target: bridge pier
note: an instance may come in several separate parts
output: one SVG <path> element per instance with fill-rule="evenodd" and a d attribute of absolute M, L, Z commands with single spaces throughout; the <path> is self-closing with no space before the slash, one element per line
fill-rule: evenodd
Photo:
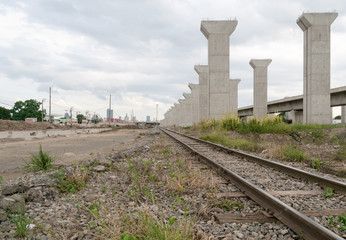
<path fill-rule="evenodd" d="M 231 79 L 229 80 L 230 88 L 230 108 L 229 113 L 233 115 L 237 115 L 238 109 L 238 86 L 241 80 L 239 79 Z"/>
<path fill-rule="evenodd" d="M 198 122 L 202 120 L 203 119 L 208 119 L 209 117 L 209 93 L 208 89 L 209 71 L 209 66 L 207 65 L 195 65 L 194 68 L 197 73 L 199 76 L 199 111 Z"/>
<path fill-rule="evenodd" d="M 346 121 L 346 105 L 342 106 L 341 107 L 341 123 L 344 123 L 345 125 Z"/>
<path fill-rule="evenodd" d="M 192 124 L 195 124 L 199 122 L 199 85 L 197 84 L 188 83 L 190 84 L 188 85 L 191 90 L 192 100 Z"/>
<path fill-rule="evenodd" d="M 303 13 L 297 21 L 297 23 L 304 33 L 304 83 L 303 87 L 304 91 L 303 104 L 303 119 L 304 123 L 330 124 L 332 117 L 332 110 L 330 106 L 330 26 L 336 18 L 338 14 L 336 13 Z"/>
<path fill-rule="evenodd" d="M 209 93 L 209 117 L 213 117 L 216 119 L 220 119 L 224 114 L 228 113 L 233 109 L 237 109 L 236 103 L 229 101 L 231 100 L 230 96 L 229 65 L 229 39 L 237 25 L 237 20 L 227 20 L 225 21 L 201 21 L 201 31 L 208 40 L 208 55 L 209 77 L 208 85 Z"/>
<path fill-rule="evenodd" d="M 192 105 L 192 94 L 187 93 L 183 93 L 183 95 L 185 98 L 185 126 L 191 126 L 192 124 L 192 110 L 193 112 Z"/>
<path fill-rule="evenodd" d="M 259 120 L 267 116 L 267 84 L 268 86 L 267 75 L 268 77 L 267 71 L 268 65 L 273 61 L 270 59 L 252 59 L 249 63 L 254 70 L 253 85 L 253 99 L 254 103 L 253 112 L 253 116 L 258 118 Z"/>

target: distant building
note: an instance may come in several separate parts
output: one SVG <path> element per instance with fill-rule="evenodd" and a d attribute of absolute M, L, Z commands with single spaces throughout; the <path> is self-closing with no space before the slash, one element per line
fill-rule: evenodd
<path fill-rule="evenodd" d="M 110 112 L 108 108 L 107 111 L 107 119 L 113 119 L 113 111 L 111 108 Z"/>
<path fill-rule="evenodd" d="M 146 122 L 150 122 L 150 116 L 146 116 Z"/>
<path fill-rule="evenodd" d="M 126 117 L 125 115 L 124 121 L 128 122 L 129 120 L 129 118 L 127 114 L 126 113 Z"/>
<path fill-rule="evenodd" d="M 65 120 L 66 119 L 69 119 L 70 117 L 70 115 L 66 112 L 64 115 Z"/>

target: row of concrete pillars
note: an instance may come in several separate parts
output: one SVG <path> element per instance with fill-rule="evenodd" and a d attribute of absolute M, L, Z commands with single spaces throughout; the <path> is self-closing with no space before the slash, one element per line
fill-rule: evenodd
<path fill-rule="evenodd" d="M 201 31 L 208 40 L 208 65 L 195 65 L 194 69 L 199 76 L 199 84 L 188 84 L 191 90 L 191 94 L 183 93 L 184 99 L 179 99 L 179 103 L 175 103 L 173 107 L 164 114 L 164 119 L 160 124 L 165 125 L 187 126 L 197 123 L 203 119 L 219 119 L 227 114 L 237 115 L 238 109 L 238 85 L 241 79 L 229 79 L 230 72 L 229 63 L 229 39 L 237 25 L 237 20 L 229 20 L 225 21 L 201 21 Z M 330 26 L 337 17 L 338 13 L 304 13 L 298 18 L 297 23 L 304 32 L 304 66 L 303 123 L 331 124 L 332 112 L 330 102 Z M 250 64 L 254 70 L 254 96 L 253 115 L 260 119 L 267 115 L 267 69 L 272 60 L 270 59 L 251 59 Z M 345 122 L 346 107 L 342 106 L 342 120 Z"/>

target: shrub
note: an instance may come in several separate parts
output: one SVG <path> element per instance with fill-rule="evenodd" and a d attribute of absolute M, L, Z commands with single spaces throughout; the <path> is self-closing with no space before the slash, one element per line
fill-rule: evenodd
<path fill-rule="evenodd" d="M 288 161 L 302 162 L 306 160 L 309 160 L 308 156 L 307 156 L 305 151 L 300 149 L 294 148 L 296 147 L 288 146 L 290 147 L 286 147 L 279 149 L 280 153 L 279 159 L 280 158 L 280 155 L 283 160 Z"/>
<path fill-rule="evenodd" d="M 25 169 L 29 171 L 35 171 L 33 172 L 42 171 L 46 171 L 52 168 L 53 168 L 53 159 L 47 153 L 42 151 L 42 146 L 40 145 L 39 153 L 37 154 L 32 154 L 31 157 L 30 161 L 26 163 Z"/>

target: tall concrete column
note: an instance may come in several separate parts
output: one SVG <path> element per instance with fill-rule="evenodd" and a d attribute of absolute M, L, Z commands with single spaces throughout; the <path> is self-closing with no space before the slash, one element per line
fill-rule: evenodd
<path fill-rule="evenodd" d="M 230 93 L 229 68 L 229 44 L 230 46 L 229 38 L 237 26 L 237 20 L 229 20 L 225 21 L 201 21 L 201 30 L 202 32 L 208 40 L 208 55 L 209 77 L 209 116 L 218 119 L 227 113 L 231 113 Z"/>
<path fill-rule="evenodd" d="M 180 104 L 178 103 L 174 103 L 173 114 L 174 117 L 174 121 L 173 125 L 178 126 L 180 126 Z"/>
<path fill-rule="evenodd" d="M 195 70 L 199 76 L 199 117 L 197 122 L 201 121 L 203 119 L 208 119 L 209 117 L 209 88 L 208 90 L 209 83 L 208 85 L 209 77 L 209 66 L 207 65 L 195 65 L 194 68 Z"/>
<path fill-rule="evenodd" d="M 230 109 L 229 113 L 232 115 L 237 115 L 238 111 L 238 86 L 241 80 L 239 79 L 231 79 L 229 80 L 230 86 Z"/>
<path fill-rule="evenodd" d="M 192 104 L 192 94 L 187 93 L 183 93 L 183 95 L 185 99 L 186 109 L 185 122 L 185 126 L 191 126 L 192 124 L 192 113 L 193 115 L 192 111 L 193 113 Z"/>
<path fill-rule="evenodd" d="M 330 107 L 330 27 L 331 25 L 338 15 L 337 13 L 303 13 L 296 22 L 304 32 L 304 83 L 303 90 L 304 88 L 303 107 L 303 122 L 307 123 L 330 124 L 332 120 L 332 111 Z"/>
<path fill-rule="evenodd" d="M 266 116 L 267 116 L 267 84 L 268 86 L 267 77 L 267 69 L 268 65 L 273 61 L 270 59 L 252 59 L 249 64 L 251 65 L 254 70 L 253 93 L 253 99 L 254 103 L 253 112 L 253 116 L 259 118 L 257 119 L 261 119 Z"/>
<path fill-rule="evenodd" d="M 341 106 L 341 123 L 346 123 L 346 106 Z"/>
<path fill-rule="evenodd" d="M 192 98 L 192 124 L 195 124 L 199 122 L 199 85 L 197 84 L 193 84 L 191 83 L 188 85 L 191 90 Z"/>
<path fill-rule="evenodd" d="M 186 117 L 185 119 L 186 112 L 186 100 L 184 99 L 180 99 L 178 100 L 179 104 L 179 126 L 183 126 L 182 127 L 186 126 Z"/>

